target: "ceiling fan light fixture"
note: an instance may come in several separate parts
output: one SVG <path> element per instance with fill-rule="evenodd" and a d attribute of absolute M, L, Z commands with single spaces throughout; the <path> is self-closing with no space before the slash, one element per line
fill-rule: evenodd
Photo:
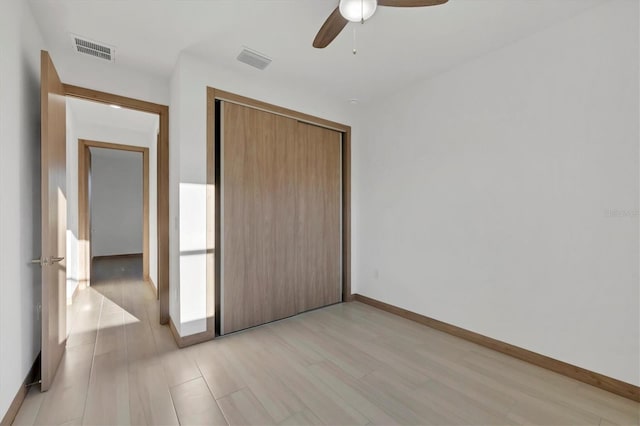
<path fill-rule="evenodd" d="M 354 22 L 362 22 L 367 20 L 373 16 L 377 7 L 377 0 L 340 0 L 339 6 L 340 14 L 349 21 Z"/>

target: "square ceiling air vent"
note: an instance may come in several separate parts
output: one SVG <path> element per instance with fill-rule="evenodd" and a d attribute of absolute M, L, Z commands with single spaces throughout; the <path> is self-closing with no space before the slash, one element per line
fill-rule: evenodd
<path fill-rule="evenodd" d="M 76 52 L 112 62 L 114 62 L 115 56 L 115 47 L 102 43 L 74 34 L 70 33 L 74 49 Z"/>
<path fill-rule="evenodd" d="M 273 61 L 270 58 L 256 51 L 250 49 L 244 46 L 243 49 L 238 56 L 237 60 L 244 63 L 259 69 L 263 70 Z"/>

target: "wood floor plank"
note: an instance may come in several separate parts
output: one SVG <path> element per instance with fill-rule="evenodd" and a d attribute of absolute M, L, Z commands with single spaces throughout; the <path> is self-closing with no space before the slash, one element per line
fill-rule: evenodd
<path fill-rule="evenodd" d="M 115 350 L 95 356 L 88 391 L 83 424 L 92 425 L 122 425 L 130 423 L 129 406 L 129 388 L 126 355 Z"/>
<path fill-rule="evenodd" d="M 583 411 L 572 410 L 562 405 L 552 401 L 540 399 L 527 395 L 522 395 L 514 407 L 507 416 L 509 422 L 524 425 L 534 424 L 539 425 L 599 425 L 601 420 L 599 417 L 590 414 Z"/>
<path fill-rule="evenodd" d="M 192 352 L 192 356 L 208 386 L 215 398 L 218 399 L 237 391 L 246 387 L 240 373 L 225 356 L 220 345 L 216 342 L 208 342 L 200 345 Z"/>
<path fill-rule="evenodd" d="M 179 424 L 176 412 L 173 403 L 162 365 L 157 359 L 149 359 L 136 362 L 130 365 L 128 370 L 130 395 L 130 403 L 132 414 L 132 419 L 135 419 L 137 424 L 141 420 L 140 413 L 144 414 L 145 424 L 150 425 L 175 425 Z"/>
<path fill-rule="evenodd" d="M 367 353 L 378 361 L 381 365 L 375 369 L 378 370 L 385 369 L 391 371 L 399 377 L 399 379 L 409 382 L 414 385 L 418 385 L 426 382 L 429 378 L 428 373 L 423 366 L 419 363 L 414 362 L 406 356 L 404 352 L 382 346 L 379 340 L 375 341 L 353 341 L 352 345 L 362 351 Z"/>
<path fill-rule="evenodd" d="M 379 425 L 390 425 L 397 424 L 394 418 L 388 414 L 355 388 L 349 385 L 354 379 L 342 370 L 329 361 L 310 366 L 309 368 L 312 373 L 348 404 L 359 412 L 368 419 L 370 424 Z"/>
<path fill-rule="evenodd" d="M 204 380 L 201 377 L 196 379 L 180 384 L 171 388 L 171 393 L 178 417 L 179 421 L 181 425 L 226 425 L 228 424 L 218 405 L 212 395 Z"/>
<path fill-rule="evenodd" d="M 497 406 L 493 404 L 487 404 L 481 400 L 452 388 L 444 384 L 434 380 L 430 380 L 418 388 L 414 395 L 423 401 L 434 409 L 445 413 L 449 416 L 454 416 L 462 418 L 465 424 L 477 423 L 491 425 L 508 424 L 506 413 L 509 411 L 510 406 Z"/>
<path fill-rule="evenodd" d="M 70 310 L 73 312 L 70 316 L 69 326 L 70 330 L 69 336 L 67 342 L 67 348 L 82 344 L 90 343 L 94 343 L 96 339 L 99 319 L 101 310 L 102 300 L 102 295 L 96 292 L 90 291 L 81 291 L 78 295 Z"/>
<path fill-rule="evenodd" d="M 289 417 L 280 423 L 281 426 L 310 426 L 323 425 L 322 421 L 309 410 L 303 410 L 305 411 L 298 412 Z"/>
<path fill-rule="evenodd" d="M 167 353 L 160 354 L 160 359 L 164 368 L 166 379 L 169 386 L 174 386 L 198 378 L 202 377 L 201 373 L 197 365 L 193 359 L 179 350 L 175 350 Z"/>
<path fill-rule="evenodd" d="M 78 418 L 67 421 L 60 426 L 78 426 L 82 425 L 82 418 Z"/>
<path fill-rule="evenodd" d="M 300 399 L 312 412 L 326 424 L 338 424 L 361 425 L 368 424 L 369 420 L 363 415 L 345 401 L 328 386 L 321 381 L 315 378 L 312 372 L 306 367 L 293 365 L 288 369 L 281 371 L 282 379 L 286 386 L 300 398 Z"/>
<path fill-rule="evenodd" d="M 323 361 L 325 358 L 315 350 L 312 342 L 300 338 L 300 328 L 290 319 L 279 321 L 280 322 L 265 325 L 264 327 L 268 329 L 281 339 L 296 352 L 299 356 L 304 358 L 306 362 L 310 364 Z"/>
<path fill-rule="evenodd" d="M 617 395 L 602 391 L 592 386 L 582 383 L 578 383 L 575 391 L 569 397 L 564 399 L 564 404 L 572 407 L 576 407 L 589 412 L 594 415 L 602 417 L 611 423 L 623 425 L 627 424 L 632 425 L 640 425 L 640 404 Z"/>
<path fill-rule="evenodd" d="M 227 339 L 224 350 L 228 359 L 232 359 L 237 365 L 237 371 L 241 371 L 243 381 L 263 406 L 272 419 L 277 423 L 306 408 L 296 395 L 281 381 L 278 373 L 285 363 L 290 366 L 297 361 L 290 358 L 288 353 L 280 351 L 273 352 L 265 349 L 278 343 L 276 337 L 262 333 L 249 332 Z M 261 337 L 267 337 L 267 342 Z"/>
<path fill-rule="evenodd" d="M 244 388 L 222 398 L 217 401 L 229 425 L 271 425 L 275 424 L 274 420 L 267 413 L 264 408 L 248 388 Z"/>
<path fill-rule="evenodd" d="M 375 367 L 365 362 L 371 358 L 363 351 L 358 351 L 354 346 L 343 341 L 344 345 L 336 345 L 336 340 L 323 333 L 314 332 L 301 321 L 296 321 L 301 323 L 298 338 L 304 338 L 312 349 L 323 357 L 323 359 L 331 361 L 343 370 L 355 377 L 362 377 L 373 371 Z"/>
<path fill-rule="evenodd" d="M 416 362 L 419 362 L 429 379 L 425 384 L 437 382 L 463 394 L 475 401 L 479 402 L 496 412 L 506 413 L 514 406 L 518 392 L 517 388 L 510 387 L 496 380 L 479 373 L 459 362 L 459 357 L 445 358 L 438 353 L 428 353 L 419 350 L 415 352 Z"/>
<path fill-rule="evenodd" d="M 374 389 L 377 391 L 372 395 L 379 403 L 385 404 L 387 400 L 395 401 L 400 407 L 400 412 L 397 407 L 393 407 L 393 411 L 387 411 L 395 417 L 399 419 L 402 423 L 435 425 L 450 424 L 460 425 L 468 423 L 463 418 L 456 413 L 451 413 L 444 407 L 435 407 L 431 404 L 426 404 L 423 396 L 417 396 L 417 387 L 408 382 L 400 381 L 391 373 L 384 371 L 375 371 L 361 380 L 369 386 L 369 390 Z"/>
<path fill-rule="evenodd" d="M 476 371 L 484 375 L 490 380 L 495 380 L 504 386 L 511 388 L 513 394 L 517 394 L 517 407 L 528 412 L 526 406 L 541 407 L 540 412 L 549 412 L 551 417 L 558 411 L 573 414 L 568 418 L 576 418 L 583 422 L 592 423 L 601 417 L 600 415 L 585 404 L 576 404 L 573 398 L 581 382 L 501 354 L 480 354 L 471 352 L 462 363 L 471 367 Z M 529 415 L 523 417 L 529 420 Z M 609 398 L 615 400 L 614 395 Z"/>

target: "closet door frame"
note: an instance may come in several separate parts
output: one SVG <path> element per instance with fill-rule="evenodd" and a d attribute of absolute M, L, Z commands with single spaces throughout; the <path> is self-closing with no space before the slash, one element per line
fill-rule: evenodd
<path fill-rule="evenodd" d="M 221 116 L 218 111 L 220 101 L 233 103 L 294 119 L 298 121 L 322 127 L 339 132 L 342 137 L 342 274 L 342 302 L 348 302 L 353 300 L 351 292 L 351 127 L 346 125 L 253 99 L 207 86 L 207 147 L 206 158 L 207 162 L 206 219 L 206 237 L 207 241 L 206 278 L 207 316 L 215 318 L 214 330 L 206 330 L 218 336 L 220 331 L 221 299 L 221 251 L 217 248 L 221 247 L 221 189 L 216 186 L 217 176 L 220 172 L 219 163 L 220 158 L 216 158 L 216 136 L 220 126 L 216 118 Z M 215 303 L 209 302 L 215 299 Z"/>

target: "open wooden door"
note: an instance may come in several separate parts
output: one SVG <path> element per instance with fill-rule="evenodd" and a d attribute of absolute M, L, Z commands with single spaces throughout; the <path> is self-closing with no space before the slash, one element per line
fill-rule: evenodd
<path fill-rule="evenodd" d="M 45 391 L 49 389 L 65 350 L 66 340 L 66 263 L 64 259 L 66 251 L 66 108 L 64 88 L 48 53 L 42 50 L 41 57 L 41 176 L 42 246 L 40 263 L 42 268 L 42 324 L 41 371 L 42 377 L 41 390 Z"/>

